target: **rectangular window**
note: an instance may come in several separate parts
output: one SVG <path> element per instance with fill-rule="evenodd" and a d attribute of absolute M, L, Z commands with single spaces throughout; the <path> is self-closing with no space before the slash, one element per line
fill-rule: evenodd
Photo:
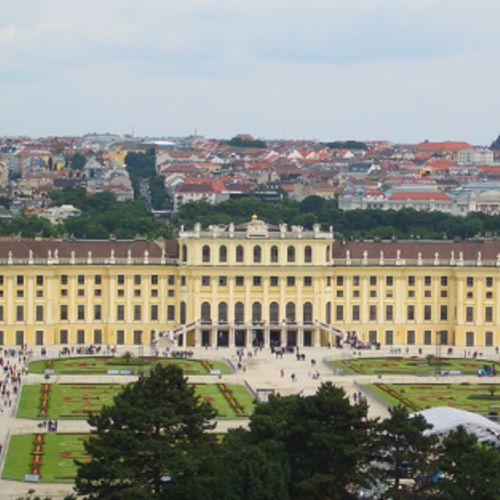
<path fill-rule="evenodd" d="M 116 344 L 119 345 L 124 345 L 125 341 L 125 334 L 124 330 L 117 330 L 116 333 Z"/>
<path fill-rule="evenodd" d="M 43 286 L 44 282 L 44 278 L 43 275 L 37 275 L 36 278 L 36 285 L 39 286 Z"/>
<path fill-rule="evenodd" d="M 424 305 L 424 320 L 429 321 L 432 319 L 432 310 L 431 305 Z"/>
<path fill-rule="evenodd" d="M 0 331 L 0 345 L 4 345 L 4 332 L 2 331 Z"/>
<path fill-rule="evenodd" d="M 344 277 L 342 276 L 336 276 L 336 286 L 340 287 L 344 285 Z"/>
<path fill-rule="evenodd" d="M 386 276 L 386 286 L 393 286 L 393 277 L 391 276 Z"/>
<path fill-rule="evenodd" d="M 168 275 L 168 285 L 172 286 L 175 285 L 175 275 Z"/>
<path fill-rule="evenodd" d="M 140 297 L 141 295 L 141 290 L 139 289 L 134 289 L 134 297 Z"/>
<path fill-rule="evenodd" d="M 68 330 L 60 330 L 60 344 L 67 344 L 68 342 Z"/>
<path fill-rule="evenodd" d="M 15 343 L 20 346 L 24 345 L 24 332 L 22 331 L 16 331 L 15 338 Z"/>
<path fill-rule="evenodd" d="M 262 280 L 261 276 L 254 276 L 253 279 L 253 286 L 256 287 L 260 287 L 262 284 Z"/>
<path fill-rule="evenodd" d="M 385 331 L 385 344 L 388 345 L 393 345 L 393 331 L 389 330 L 387 331 Z"/>
<path fill-rule="evenodd" d="M 386 304 L 386 321 L 393 321 L 393 305 L 388 304 L 387 306 Z"/>
<path fill-rule="evenodd" d="M 78 275 L 77 280 L 78 285 L 84 285 L 85 283 L 85 276 L 83 275 Z"/>
<path fill-rule="evenodd" d="M 270 276 L 270 286 L 273 287 L 278 287 L 278 282 L 279 284 L 278 277 L 276 276 Z"/>
<path fill-rule="evenodd" d="M 43 298 L 44 294 L 43 296 L 43 290 L 37 290 L 36 293 L 36 297 L 39 298 Z"/>
<path fill-rule="evenodd" d="M 370 290 L 369 295 L 370 298 L 376 298 L 377 294 L 377 291 L 375 290 Z"/>
<path fill-rule="evenodd" d="M 167 308 L 167 320 L 172 321 L 176 320 L 175 319 L 175 306 L 173 305 L 168 305 Z"/>
<path fill-rule="evenodd" d="M 154 297 L 158 297 L 158 289 L 152 289 L 151 292 L 151 296 Z"/>
<path fill-rule="evenodd" d="M 474 284 L 474 278 L 472 277 L 467 277 L 466 280 L 466 286 L 468 287 L 472 287 Z"/>
<path fill-rule="evenodd" d="M 486 292 L 486 299 L 491 299 L 493 298 L 493 294 L 490 290 L 489 292 Z"/>
<path fill-rule="evenodd" d="M 359 321 L 360 319 L 360 306 L 358 305 L 353 305 L 352 308 L 352 317 L 353 321 Z"/>
<path fill-rule="evenodd" d="M 424 344 L 427 345 L 431 345 L 432 343 L 432 331 L 430 330 L 425 330 L 424 333 Z"/>
<path fill-rule="evenodd" d="M 77 333 L 77 344 L 85 344 L 85 331 L 81 329 L 78 329 L 76 333 Z"/>
<path fill-rule="evenodd" d="M 95 285 L 101 285 L 102 283 L 102 276 L 100 275 L 95 275 L 94 277 L 94 281 Z"/>
<path fill-rule="evenodd" d="M 170 297 L 174 297 L 175 295 L 175 290 L 173 289 L 169 289 L 167 292 L 167 296 Z"/>
<path fill-rule="evenodd" d="M 124 289 L 118 289 L 117 292 L 117 296 L 120 297 L 124 297 Z"/>
<path fill-rule="evenodd" d="M 68 281 L 68 276 L 66 275 L 61 275 L 60 280 L 60 284 L 63 285 L 67 285 Z"/>
<path fill-rule="evenodd" d="M 151 285 L 158 285 L 158 275 L 151 275 Z"/>
<path fill-rule="evenodd" d="M 220 287 L 226 287 L 227 285 L 227 276 L 219 276 L 218 283 Z"/>
<path fill-rule="evenodd" d="M 408 286 L 410 286 L 410 287 L 415 285 L 415 276 L 408 276 Z"/>
<path fill-rule="evenodd" d="M 16 321 L 21 322 L 19 321 L 24 321 L 24 306 L 20 305 L 16 306 Z"/>
<path fill-rule="evenodd" d="M 141 275 L 134 275 L 134 285 L 140 285 L 141 283 Z"/>
<path fill-rule="evenodd" d="M 486 287 L 492 287 L 493 285 L 493 277 L 486 277 Z"/>
<path fill-rule="evenodd" d="M 377 277 L 375 276 L 370 276 L 369 280 L 370 286 L 376 286 L 377 284 Z"/>
<path fill-rule="evenodd" d="M 20 275 L 19 274 L 16 278 L 17 287 L 18 286 L 23 286 L 24 284 L 24 276 Z"/>
<path fill-rule="evenodd" d="M 493 307 L 490 306 L 486 306 L 485 309 L 485 322 L 493 322 Z"/>
<path fill-rule="evenodd" d="M 440 295 L 441 298 L 447 298 L 448 296 L 448 292 L 445 290 L 441 290 Z"/>
<path fill-rule="evenodd" d="M 407 305 L 407 320 L 412 321 L 416 320 L 415 319 L 415 306 L 410 304 L 411 305 Z"/>
<path fill-rule="evenodd" d="M 124 275 L 118 275 L 117 278 L 117 284 L 120 285 L 124 285 L 125 279 Z"/>
<path fill-rule="evenodd" d="M 95 304 L 94 307 L 94 319 L 95 321 L 99 321 L 102 320 L 102 310 L 101 305 L 97 304 Z"/>
<path fill-rule="evenodd" d="M 488 331 L 486 332 L 485 333 L 485 346 L 493 346 L 494 344 L 494 334 L 492 331 Z"/>
<path fill-rule="evenodd" d="M 287 276 L 286 281 L 286 283 L 288 287 L 295 286 L 295 277 L 291 276 Z"/>
<path fill-rule="evenodd" d="M 370 330 L 368 333 L 368 339 L 370 344 L 375 345 L 378 343 L 377 338 L 377 331 L 375 330 Z"/>
<path fill-rule="evenodd" d="M 4 309 L 3 305 L 0 305 L 0 321 L 3 322 L 4 320 Z"/>
<path fill-rule="evenodd" d="M 186 286 L 186 276 L 182 275 L 184 276 L 181 276 L 181 286 L 184 286 L 182 287 Z"/>
<path fill-rule="evenodd" d="M 158 305 L 154 304 L 152 305 L 151 306 L 151 321 L 158 321 Z"/>
<path fill-rule="evenodd" d="M 117 320 L 120 321 L 121 321 L 125 320 L 125 306 L 122 304 L 118 304 L 117 307 Z"/>
<path fill-rule="evenodd" d="M 94 330 L 94 344 L 99 345 L 97 344 L 102 344 L 102 330 Z"/>
<path fill-rule="evenodd" d="M 467 308 L 466 306 L 466 322 L 473 322 L 474 320 L 474 315 L 473 308 L 472 306 L 468 306 Z"/>
<path fill-rule="evenodd" d="M 38 322 L 44 321 L 44 310 L 43 305 L 36 305 L 36 311 L 35 309 L 36 317 L 36 321 L 40 321 Z"/>
<path fill-rule="evenodd" d="M 83 297 L 85 294 L 85 290 L 83 289 L 78 289 L 77 294 L 79 297 Z"/>
<path fill-rule="evenodd" d="M 142 344 L 142 331 L 140 330 L 134 330 L 133 335 L 133 339 L 134 345 L 138 345 Z"/>
<path fill-rule="evenodd" d="M 425 290 L 424 293 L 424 297 L 429 298 L 431 297 L 431 290 Z"/>
<path fill-rule="evenodd" d="M 344 295 L 344 291 L 342 290 L 336 290 L 336 297 L 342 298 Z"/>
<path fill-rule="evenodd" d="M 210 286 L 210 276 L 203 275 L 202 277 L 201 284 L 203 286 Z"/>
<path fill-rule="evenodd" d="M 63 304 L 62 306 L 61 304 L 59 318 L 63 321 L 67 321 L 68 317 L 68 306 L 65 304 Z"/>
<path fill-rule="evenodd" d="M 353 276 L 353 286 L 355 286 L 355 287 L 360 285 L 360 277 L 358 276 Z"/>
<path fill-rule="evenodd" d="M 424 285 L 427 286 L 431 286 L 432 280 L 431 276 L 425 276 L 424 279 Z"/>
<path fill-rule="evenodd" d="M 94 290 L 94 296 L 98 297 L 102 296 L 102 290 L 97 288 L 95 289 Z"/>
<path fill-rule="evenodd" d="M 466 332 L 466 346 L 474 346 L 474 332 Z"/>
<path fill-rule="evenodd" d="M 242 276 L 236 276 L 235 279 L 235 284 L 237 287 L 241 287 L 244 286 L 244 277 Z M 272 282 L 272 279 L 271 280 Z"/>
<path fill-rule="evenodd" d="M 440 281 L 442 287 L 446 287 L 448 284 L 448 280 L 447 276 L 441 276 Z"/>
<path fill-rule="evenodd" d="M 304 282 L 304 286 L 308 287 L 312 286 L 312 277 L 310 276 L 306 276 L 303 278 Z"/>
<path fill-rule="evenodd" d="M 331 277 L 329 276 L 327 277 L 326 278 L 326 286 L 329 287 L 331 286 Z"/>
<path fill-rule="evenodd" d="M 369 306 L 369 320 L 372 321 L 376 321 L 377 319 L 377 306 L 373 304 Z"/>
<path fill-rule="evenodd" d="M 343 321 L 344 317 L 344 310 L 343 305 L 336 305 L 336 320 L 339 321 Z"/>
<path fill-rule="evenodd" d="M 81 320 L 79 321 L 85 320 L 85 307 L 83 304 L 79 304 L 77 307 L 77 320 Z"/>
<path fill-rule="evenodd" d="M 44 334 L 44 332 L 42 331 L 36 331 L 35 334 L 35 341 L 36 345 L 43 345 L 44 343 L 44 338 L 43 340 Z"/>
<path fill-rule="evenodd" d="M 440 308 L 440 320 L 443 321 L 447 321 L 448 319 L 448 309 L 447 305 L 441 305 Z"/>
<path fill-rule="evenodd" d="M 24 291 L 22 290 L 17 290 L 16 295 L 19 299 L 20 298 L 24 297 Z"/>
<path fill-rule="evenodd" d="M 133 317 L 134 321 L 140 321 L 141 319 L 142 314 L 141 313 L 141 305 L 134 305 L 133 313 Z"/>
<path fill-rule="evenodd" d="M 407 345 L 415 345 L 415 332 L 416 331 L 411 330 L 407 331 Z"/>

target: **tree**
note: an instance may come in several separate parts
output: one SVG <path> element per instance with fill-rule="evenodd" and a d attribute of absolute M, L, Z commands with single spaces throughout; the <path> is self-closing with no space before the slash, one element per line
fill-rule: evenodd
<path fill-rule="evenodd" d="M 467 433 L 464 427 L 459 426 L 444 438 L 440 447 L 440 457 L 437 470 L 443 473 L 443 477 L 439 480 L 438 485 L 439 493 L 435 496 L 441 499 L 452 500 L 462 498 L 471 498 L 479 500 L 500 499 L 500 452 L 477 442 L 476 436 Z"/>
<path fill-rule="evenodd" d="M 387 488 L 386 495 L 391 498 L 407 498 L 412 495 L 425 497 L 425 492 L 430 486 L 429 482 L 415 480 L 426 477 L 435 470 L 432 459 L 437 439 L 434 435 L 424 435 L 425 431 L 432 428 L 421 415 L 410 416 L 406 408 L 399 406 L 390 409 L 390 417 L 381 422 L 378 426 L 374 444 L 376 458 L 371 465 L 371 471 L 376 480 L 385 484 Z"/>
<path fill-rule="evenodd" d="M 250 435 L 254 443 L 273 442 L 283 447 L 287 457 L 291 475 L 289 490 L 291 499 L 355 498 L 354 492 L 357 487 L 366 483 L 366 476 L 362 468 L 370 455 L 369 438 L 373 423 L 367 419 L 367 407 L 365 403 L 352 405 L 344 391 L 328 382 L 322 385 L 315 395 L 301 398 L 297 396 L 279 397 L 271 397 L 268 404 L 258 405 L 250 420 Z"/>
<path fill-rule="evenodd" d="M 83 169 L 87 161 L 85 156 L 80 153 L 74 153 L 71 158 L 70 161 L 70 165 L 72 169 L 79 170 Z"/>
<path fill-rule="evenodd" d="M 207 402 L 200 402 L 192 385 L 188 385 L 181 369 L 173 365 L 163 366 L 159 364 L 152 368 L 148 376 L 139 378 L 135 384 L 125 386 L 120 394 L 115 397 L 113 405 L 104 407 L 99 414 L 89 416 L 88 422 L 95 429 L 85 444 L 85 450 L 90 460 L 86 463 L 77 461 L 78 469 L 75 487 L 77 492 L 89 499 L 130 499 L 183 498 L 182 489 L 195 478 L 200 470 L 201 457 L 209 453 L 208 448 L 215 446 L 215 437 L 205 431 L 213 428 L 216 413 Z"/>

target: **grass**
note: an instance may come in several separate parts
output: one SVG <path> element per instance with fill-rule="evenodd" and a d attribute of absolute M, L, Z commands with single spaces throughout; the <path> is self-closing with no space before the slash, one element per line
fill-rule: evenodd
<path fill-rule="evenodd" d="M 465 375 L 476 375 L 478 370 L 485 365 L 495 365 L 497 373 L 500 372 L 500 364 L 492 361 L 455 358 L 441 358 L 439 366 L 435 357 L 430 366 L 426 358 L 408 357 L 410 358 L 394 357 L 384 357 L 382 358 L 365 358 L 350 360 L 337 360 L 329 362 L 333 367 L 343 369 L 345 374 L 358 374 L 367 375 L 390 374 L 415 375 L 434 375 L 438 369 L 447 371 L 452 370 L 460 370 Z"/>
<path fill-rule="evenodd" d="M 48 408 L 46 417 L 40 414 L 40 403 L 42 392 L 41 384 L 23 385 L 17 414 L 17 418 L 36 419 L 74 419 L 85 420 L 89 412 L 98 412 L 103 406 L 112 404 L 114 396 L 120 391 L 122 386 L 118 384 L 50 384 L 50 392 Z M 252 412 L 254 406 L 253 397 L 243 385 L 226 385 L 238 404 L 243 410 L 243 415 L 238 416 L 234 411 L 216 384 L 198 384 L 196 388 L 197 393 L 203 398 L 211 403 L 218 412 L 218 419 L 227 419 L 244 418 Z"/>
<path fill-rule="evenodd" d="M 77 471 L 73 459 L 85 459 L 83 444 L 86 434 L 58 434 L 46 433 L 44 437 L 42 464 L 40 471 L 40 482 L 49 483 L 73 483 Z M 2 479 L 23 481 L 25 475 L 31 472 L 31 462 L 34 438 L 34 434 L 12 435 L 5 460 Z"/>
<path fill-rule="evenodd" d="M 168 364 L 174 364 L 181 367 L 186 375 L 205 375 L 209 373 L 211 369 L 220 369 L 222 374 L 226 374 L 231 372 L 230 367 L 222 361 L 181 359 L 173 358 L 132 357 L 128 363 L 121 357 L 104 357 L 96 356 L 92 357 L 61 358 L 50 360 L 36 360 L 29 363 L 29 373 L 42 374 L 46 368 L 53 368 L 57 374 L 106 374 L 108 370 L 131 370 L 135 373 L 140 373 L 143 369 L 146 373 L 155 363 Z"/>
<path fill-rule="evenodd" d="M 372 384 L 363 386 L 389 406 L 394 406 L 401 404 L 412 411 L 420 411 L 431 407 L 442 406 L 449 406 L 485 415 L 489 414 L 491 406 L 500 407 L 500 385 L 490 384 L 469 384 Z M 498 388 L 496 394 L 492 399 L 487 389 L 493 385 Z"/>

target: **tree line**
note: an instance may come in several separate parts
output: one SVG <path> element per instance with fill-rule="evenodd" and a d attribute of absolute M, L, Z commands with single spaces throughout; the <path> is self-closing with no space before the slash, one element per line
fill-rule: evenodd
<path fill-rule="evenodd" d="M 387 419 L 370 419 L 367 414 L 367 404 L 361 397 L 353 404 L 342 389 L 325 382 L 312 396 L 271 396 L 268 402 L 257 404 L 247 429 L 231 430 L 222 437 L 213 433 L 215 412 L 208 402 L 200 400 L 178 366 L 164 366 L 157 364 L 148 375 L 125 387 L 110 406 L 104 407 L 99 414 L 89 416 L 88 421 L 94 431 L 84 445 L 89 460 L 77 462 L 76 492 L 88 499 L 180 499 L 235 500 L 239 499 L 280 500 L 297 499 L 312 500 L 368 498 L 419 499 L 500 499 L 500 452 L 479 443 L 460 426 L 441 439 L 427 432 L 431 428 L 422 416 L 411 416 L 401 407 L 394 408 Z"/>

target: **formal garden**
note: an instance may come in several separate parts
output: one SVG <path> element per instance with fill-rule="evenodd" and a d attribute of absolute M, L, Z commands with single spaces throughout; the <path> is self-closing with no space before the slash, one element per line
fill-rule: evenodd
<path fill-rule="evenodd" d="M 34 474 L 39 475 L 39 481 L 47 483 L 73 483 L 76 473 L 76 467 L 74 460 L 85 460 L 83 442 L 86 438 L 86 434 L 62 434 L 48 433 L 46 434 L 27 434 L 13 435 L 6 455 L 2 478 L 8 480 L 23 481 L 26 474 Z"/>
<path fill-rule="evenodd" d="M 381 374 L 416 375 L 422 376 L 431 375 L 438 373 L 460 373 L 464 375 L 477 375 L 479 370 L 486 366 L 491 368 L 493 366 L 498 374 L 500 367 L 498 362 L 469 358 L 440 358 L 430 355 L 425 357 L 381 357 L 379 358 L 361 357 L 357 359 L 341 360 L 335 360 L 330 362 L 333 368 L 343 370 L 344 374 L 376 375 Z"/>
<path fill-rule="evenodd" d="M 103 406 L 112 404 L 114 396 L 120 391 L 122 386 L 118 384 L 32 384 L 23 386 L 17 414 L 17 418 L 38 419 L 74 419 L 83 420 L 91 413 L 98 413 Z M 214 384 L 196 384 L 196 390 L 202 399 L 209 402 L 217 410 L 219 419 L 235 419 L 246 418 L 252 413 L 254 405 L 254 398 L 244 385 L 216 383 Z"/>
<path fill-rule="evenodd" d="M 468 383 L 452 384 L 381 384 L 370 384 L 363 386 L 380 400 L 390 406 L 403 405 L 411 411 L 418 411 L 437 406 L 448 406 L 486 415 L 493 413 L 498 415 L 500 411 L 500 384 L 472 384 Z"/>
<path fill-rule="evenodd" d="M 185 375 L 207 375 L 213 370 L 220 370 L 220 374 L 226 374 L 231 372 L 230 368 L 225 362 L 210 360 L 200 360 L 177 358 L 137 357 L 126 354 L 118 357 L 104 356 L 74 357 L 69 357 L 54 359 L 37 360 L 33 361 L 29 364 L 29 372 L 36 374 L 44 374 L 46 369 L 54 370 L 54 373 L 66 375 L 89 374 L 103 374 L 119 372 L 128 372 L 132 374 L 148 372 L 157 362 L 164 365 L 173 364 L 183 369 Z"/>

